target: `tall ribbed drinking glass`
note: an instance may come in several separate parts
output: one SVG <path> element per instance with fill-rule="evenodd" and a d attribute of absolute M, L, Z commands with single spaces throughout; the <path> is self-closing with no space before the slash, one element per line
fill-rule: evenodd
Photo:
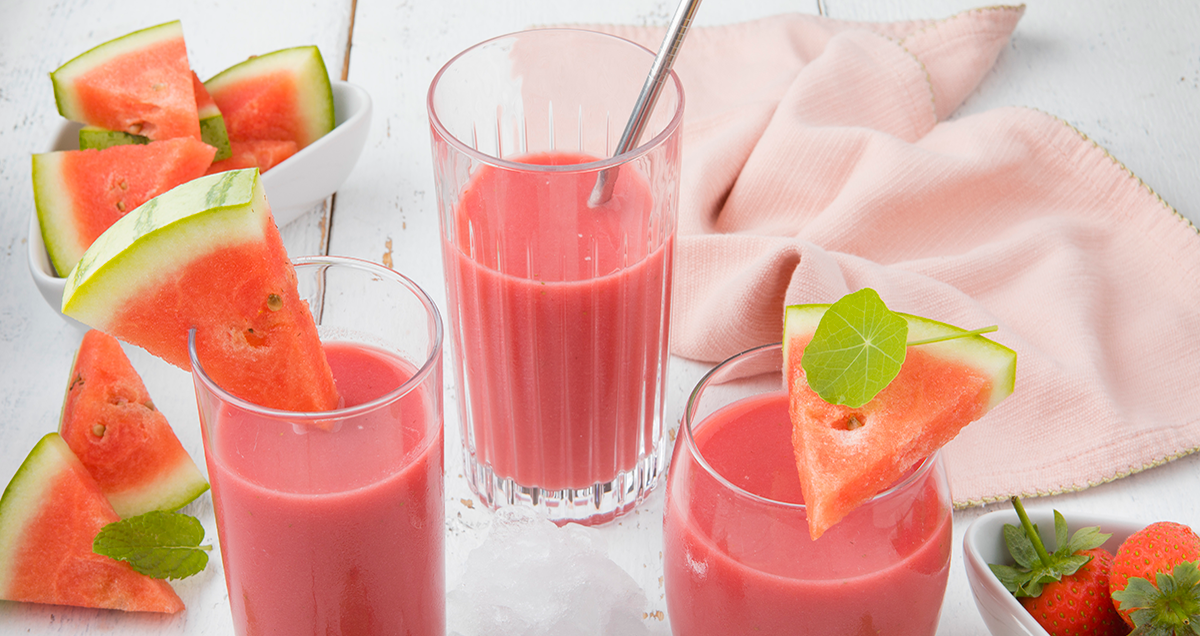
<path fill-rule="evenodd" d="M 580 30 L 546 29 L 508 35 L 478 44 L 449 61 L 433 80 L 428 99 L 452 347 L 469 482 L 479 497 L 492 507 L 522 502 L 540 508 L 553 520 L 604 521 L 631 508 L 655 486 L 665 464 L 662 413 L 667 360 L 673 243 L 675 236 L 683 97 L 677 77 L 668 82 L 639 145 L 611 158 L 655 56 L 647 49 L 614 36 Z M 602 171 L 616 181 L 611 199 L 593 207 L 588 200 Z"/>

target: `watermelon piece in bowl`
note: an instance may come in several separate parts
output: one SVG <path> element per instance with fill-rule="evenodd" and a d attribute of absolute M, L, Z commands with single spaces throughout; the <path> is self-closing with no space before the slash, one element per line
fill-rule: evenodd
<path fill-rule="evenodd" d="M 152 142 L 144 145 L 137 144 L 113 146 L 102 150 L 58 151 L 32 155 L 32 170 L 35 204 L 43 240 L 56 271 L 62 275 L 69 271 L 95 239 L 118 219 L 150 199 L 182 183 L 203 175 L 212 162 L 215 152 L 214 148 L 197 140 L 185 137 Z"/>
<path fill-rule="evenodd" d="M 150 612 L 175 613 L 184 609 L 184 604 L 167 582 L 138 573 L 128 564 L 92 552 L 93 540 L 103 527 L 120 519 L 83 465 L 57 433 L 49 433 L 39 441 L 16 472 L 0 499 L 0 599 L 13 601 Z"/>
<path fill-rule="evenodd" d="M 69 120 L 109 130 L 144 136 L 154 141 L 184 136 L 201 140 L 194 88 L 181 23 L 173 21 L 131 33 L 96 46 L 67 62 L 50 74 L 59 113 Z"/>
<path fill-rule="evenodd" d="M 198 356 L 211 378 L 231 394 L 265 407 L 294 411 L 327 411 L 337 407 L 339 396 L 308 306 L 298 295 L 296 275 L 286 253 L 256 169 L 225 172 L 189 181 L 151 200 L 116 222 L 92 244 L 68 277 L 62 300 L 62 313 L 141 348 L 185 370 L 189 370 L 188 333 L 195 330 Z"/>
<path fill-rule="evenodd" d="M 166 418 L 155 406 L 141 379 L 116 339 L 100 331 L 92 330 L 84 335 L 72 365 L 60 420 L 59 433 L 95 480 L 118 515 L 123 519 L 155 510 L 176 511 L 208 490 L 209 484 L 177 438 Z"/>

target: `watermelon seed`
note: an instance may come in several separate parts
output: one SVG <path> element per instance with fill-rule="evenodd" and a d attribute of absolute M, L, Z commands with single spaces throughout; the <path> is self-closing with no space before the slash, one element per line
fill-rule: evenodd
<path fill-rule="evenodd" d="M 69 390 L 74 390 L 76 386 L 80 386 L 84 383 L 84 379 L 81 374 L 77 374 L 72 380 L 70 385 Z"/>
<path fill-rule="evenodd" d="M 272 293 L 268 295 L 267 306 L 271 311 L 278 311 L 283 308 L 283 302 L 281 297 L 277 294 Z"/>
<path fill-rule="evenodd" d="M 863 427 L 865 423 L 857 413 L 852 413 L 845 419 L 837 423 L 837 427 L 839 430 L 850 431 Z"/>
<path fill-rule="evenodd" d="M 92 433 L 97 437 L 103 437 L 106 430 L 106 427 L 102 424 L 97 423 L 93 425 L 92 429 Z"/>
<path fill-rule="evenodd" d="M 122 201 L 117 201 L 116 206 L 119 211 L 124 212 L 126 208 L 125 203 Z"/>

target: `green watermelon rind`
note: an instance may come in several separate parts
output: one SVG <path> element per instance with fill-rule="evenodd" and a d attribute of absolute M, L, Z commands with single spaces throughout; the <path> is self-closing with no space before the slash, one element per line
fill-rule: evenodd
<path fill-rule="evenodd" d="M 58 186 L 64 181 L 62 173 L 62 163 L 66 150 L 32 155 L 32 173 L 35 207 L 44 244 L 51 262 L 59 276 L 63 276 L 86 250 L 85 241 L 75 229 L 74 219 L 65 213 L 75 207 L 69 190 Z"/>
<path fill-rule="evenodd" d="M 85 117 L 74 90 L 72 88 L 75 79 L 119 56 L 145 47 L 149 44 L 167 40 L 184 38 L 181 22 L 176 20 L 136 31 L 115 39 L 100 44 L 68 61 L 50 74 L 58 111 L 64 117 L 73 121 L 82 121 Z"/>
<path fill-rule="evenodd" d="M 226 246 L 264 240 L 265 225 L 261 216 L 270 212 L 257 170 L 252 169 L 225 172 L 198 178 L 176 187 L 148 201 L 120 219 L 95 241 L 67 276 L 62 303 L 63 313 L 95 328 L 104 330 L 117 309 L 146 287 L 159 284 L 197 259 Z M 248 206 L 256 213 L 246 214 Z M 172 226 L 171 232 L 159 231 Z"/>
<path fill-rule="evenodd" d="M 158 476 L 153 483 L 136 491 L 128 491 L 116 493 L 105 492 L 105 496 L 116 512 L 122 519 L 156 510 L 174 512 L 189 504 L 209 489 L 210 485 L 189 455 L 186 461 L 179 462 L 170 474 Z M 79 351 L 77 350 L 71 368 L 66 387 L 59 420 L 59 432 L 60 436 L 66 424 L 65 418 L 67 402 L 72 384 L 76 373 Z"/>
<path fill-rule="evenodd" d="M 304 111 L 304 120 L 308 122 L 306 139 L 298 145 L 303 148 L 333 129 L 336 125 L 332 87 L 322 55 L 314 44 L 280 50 L 253 57 L 226 69 L 203 83 L 215 100 L 224 87 L 283 70 L 292 73 L 298 81 L 297 85 L 310 89 L 298 100 Z"/>
<path fill-rule="evenodd" d="M 214 163 L 229 158 L 232 154 L 231 147 L 223 117 L 217 108 L 213 106 L 204 110 L 213 110 L 216 114 L 207 114 L 201 113 L 199 124 L 201 133 L 201 140 L 208 145 L 215 147 L 217 151 L 213 159 Z"/>
<path fill-rule="evenodd" d="M 49 475 L 57 473 L 66 462 L 79 461 L 57 433 L 48 433 L 39 440 L 18 469 L 0 497 L 0 598 L 7 597 L 13 576 L 12 568 L 5 566 L 15 562 L 18 548 L 22 543 L 25 530 L 41 509 L 46 500 L 46 492 L 53 485 Z"/>
<path fill-rule="evenodd" d="M 991 394 L 985 410 L 989 410 L 1012 393 L 1015 387 L 1017 353 L 1013 350 L 982 335 L 972 335 L 939 342 L 919 345 L 924 351 L 943 359 L 974 368 L 992 379 Z M 826 304 L 789 305 L 786 309 L 783 345 L 783 360 L 789 361 L 789 346 L 794 339 L 812 335 L 816 331 L 817 325 L 830 305 Z M 908 338 L 910 342 L 948 335 L 961 334 L 969 331 L 946 323 L 913 315 L 896 312 L 908 321 Z"/>
<path fill-rule="evenodd" d="M 150 138 L 143 136 L 121 131 L 115 131 L 95 126 L 83 126 L 79 132 L 79 150 L 85 150 L 90 149 L 101 150 L 120 145 L 145 145 L 150 143 Z"/>

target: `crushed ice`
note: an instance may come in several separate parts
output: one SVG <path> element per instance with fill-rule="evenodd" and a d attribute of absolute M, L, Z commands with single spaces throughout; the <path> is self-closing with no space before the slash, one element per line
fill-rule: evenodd
<path fill-rule="evenodd" d="M 607 556 L 607 544 L 598 531 L 575 524 L 559 527 L 526 508 L 512 507 L 495 512 L 486 540 L 468 554 L 459 581 L 446 595 L 449 636 L 660 636 L 667 634 L 665 626 L 657 620 L 645 620 L 648 603 L 644 592 L 629 574 Z"/>

